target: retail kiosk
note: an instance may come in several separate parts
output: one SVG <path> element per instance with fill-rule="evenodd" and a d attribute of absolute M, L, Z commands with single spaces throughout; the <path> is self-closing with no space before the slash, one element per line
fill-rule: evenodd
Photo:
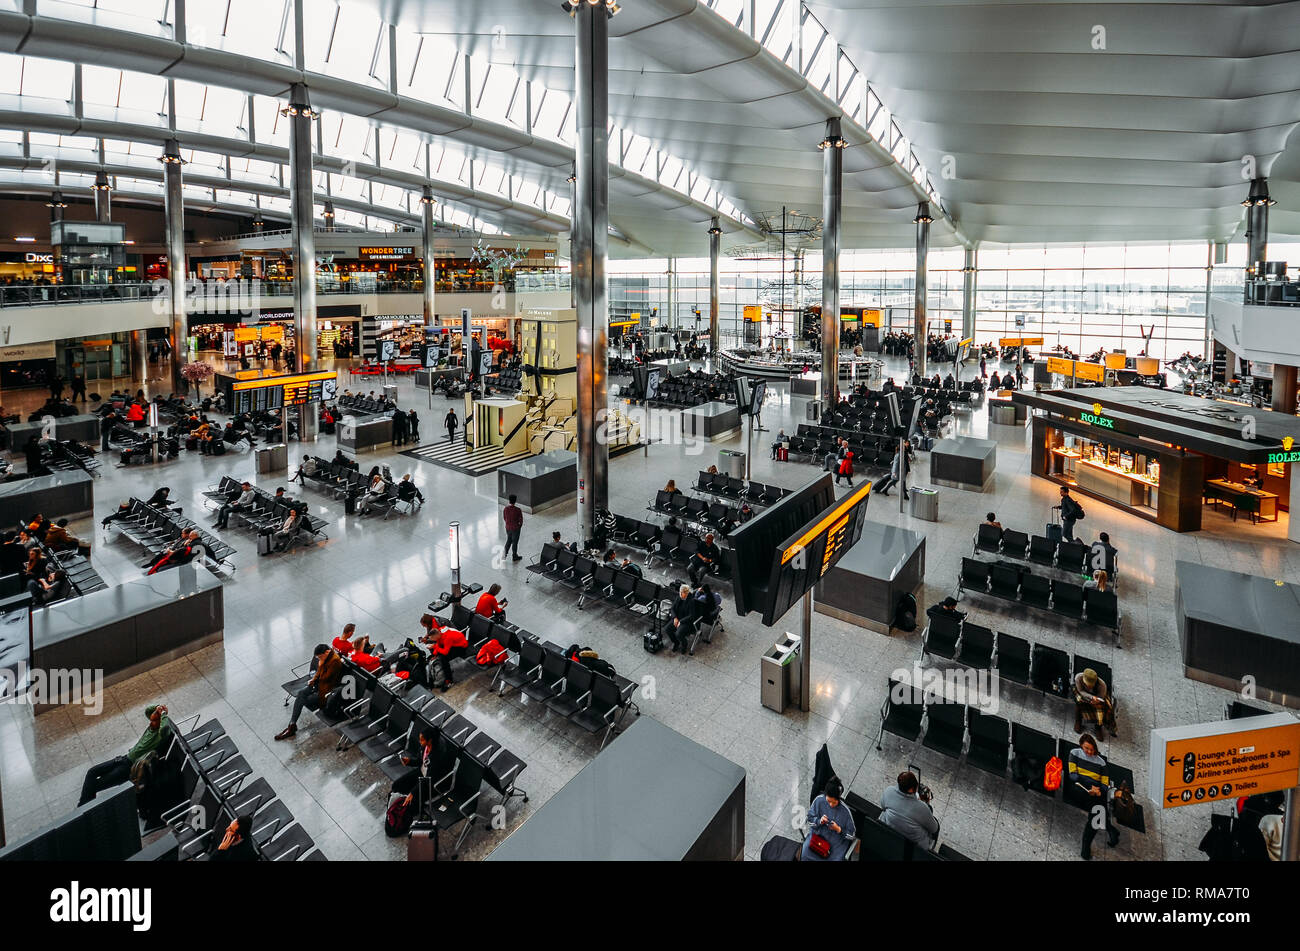
<path fill-rule="evenodd" d="M 1300 459 L 1300 418 L 1143 386 L 1118 386 L 1015 393 L 1013 399 L 1034 409 L 1031 434 L 1031 472 L 1179 532 L 1200 531 L 1205 507 L 1227 512 L 1245 527 L 1278 520 L 1298 499 L 1291 469 Z M 1291 525 L 1289 535 L 1297 541 L 1296 526 Z"/>

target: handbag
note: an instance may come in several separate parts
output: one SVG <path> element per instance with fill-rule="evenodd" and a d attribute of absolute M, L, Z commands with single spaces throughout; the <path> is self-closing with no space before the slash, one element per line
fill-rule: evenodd
<path fill-rule="evenodd" d="M 814 832 L 810 837 L 809 842 L 810 851 L 819 858 L 824 859 L 828 858 L 830 854 L 831 848 L 829 841 L 824 837 Z"/>

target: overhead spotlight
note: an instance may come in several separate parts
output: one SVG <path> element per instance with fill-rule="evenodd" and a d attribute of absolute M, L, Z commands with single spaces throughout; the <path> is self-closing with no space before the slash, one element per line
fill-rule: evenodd
<path fill-rule="evenodd" d="M 847 148 L 848 144 L 847 140 L 840 136 L 828 136 L 818 144 L 818 149 L 823 150 L 833 147 L 841 149 Z"/>
<path fill-rule="evenodd" d="M 724 231 L 716 224 L 708 229 L 707 233 L 710 235 L 721 235 Z"/>
<path fill-rule="evenodd" d="M 335 209 L 332 201 L 327 200 L 324 203 L 322 214 L 324 218 L 333 220 L 335 217 Z"/>
<path fill-rule="evenodd" d="M 432 190 L 429 186 L 425 186 L 419 202 L 424 205 L 432 205 L 437 204 L 437 200 L 434 196 Z"/>
<path fill-rule="evenodd" d="M 55 190 L 51 195 L 50 200 L 45 203 L 47 207 L 54 209 L 64 209 L 68 207 L 67 203 L 63 198 L 61 191 Z"/>
<path fill-rule="evenodd" d="M 96 174 L 95 180 L 92 186 L 92 190 L 108 192 L 112 190 L 112 187 L 105 171 L 101 170 Z"/>
<path fill-rule="evenodd" d="M 174 139 L 166 141 L 163 154 L 158 160 L 165 165 L 181 165 L 186 164 L 181 155 L 179 143 Z"/>
<path fill-rule="evenodd" d="M 621 5 L 613 0 L 586 0 L 588 6 L 595 7 L 604 6 L 608 17 L 612 17 L 621 11 Z M 561 5 L 564 10 L 571 16 L 576 15 L 577 10 L 581 8 L 582 4 L 582 0 L 566 0 Z"/>
<path fill-rule="evenodd" d="M 917 213 L 913 220 L 914 223 L 930 223 L 934 220 L 929 211 L 929 206 L 927 202 L 921 202 L 918 206 Z"/>
<path fill-rule="evenodd" d="M 1239 203 L 1244 207 L 1274 205 L 1277 201 L 1270 198 L 1266 178 L 1257 178 L 1252 180 L 1248 197 Z"/>
<path fill-rule="evenodd" d="M 576 183 L 577 179 L 576 172 L 567 177 L 566 181 L 571 184 Z"/>

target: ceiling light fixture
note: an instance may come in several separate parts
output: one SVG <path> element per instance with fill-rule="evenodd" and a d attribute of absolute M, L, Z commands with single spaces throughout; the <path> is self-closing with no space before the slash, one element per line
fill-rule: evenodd
<path fill-rule="evenodd" d="M 69 205 L 63 198 L 61 191 L 55 190 L 52 194 L 50 200 L 45 203 L 46 207 L 57 209 L 66 209 Z"/>
<path fill-rule="evenodd" d="M 437 204 L 437 200 L 433 195 L 432 190 L 429 186 L 425 186 L 419 201 L 422 205 L 433 205 Z"/>
<path fill-rule="evenodd" d="M 918 206 L 916 215 L 913 220 L 913 223 L 930 223 L 934 220 L 929 211 L 929 207 L 927 202 L 921 202 Z"/>
<path fill-rule="evenodd" d="M 847 148 L 848 144 L 847 140 L 840 136 L 828 136 L 818 144 L 818 148 L 823 151 L 828 148 L 833 147 L 841 149 Z"/>
<path fill-rule="evenodd" d="M 1252 180 L 1248 197 L 1239 203 L 1244 207 L 1259 206 L 1267 206 L 1276 204 L 1276 200 L 1271 199 L 1268 191 L 1267 180 L 1263 178 L 1257 178 Z"/>
<path fill-rule="evenodd" d="M 105 171 L 100 170 L 97 174 L 91 190 L 108 192 L 112 190 L 112 187 Z"/>
<path fill-rule="evenodd" d="M 604 6 L 608 17 L 614 17 L 621 9 L 621 5 L 613 0 L 586 0 L 588 6 L 593 7 Z M 571 16 L 575 16 L 577 11 L 582 6 L 582 0 L 568 0 L 560 5 Z"/>
<path fill-rule="evenodd" d="M 163 155 L 158 160 L 165 165 L 182 165 L 187 164 L 181 156 L 179 142 L 173 138 L 165 143 Z"/>

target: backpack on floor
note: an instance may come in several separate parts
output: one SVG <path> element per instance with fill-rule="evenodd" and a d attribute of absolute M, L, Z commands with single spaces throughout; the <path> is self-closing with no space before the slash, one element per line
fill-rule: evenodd
<path fill-rule="evenodd" d="M 407 803 L 406 796 L 399 794 L 392 794 L 386 812 L 384 823 L 384 830 L 387 837 L 398 838 L 407 835 L 414 820 L 415 814 L 413 803 Z"/>
<path fill-rule="evenodd" d="M 908 632 L 914 631 L 917 625 L 917 603 L 913 594 L 907 593 L 899 597 L 893 621 L 893 626 L 903 631 Z"/>
<path fill-rule="evenodd" d="M 660 634 L 654 631 L 647 631 L 643 638 L 643 647 L 646 652 L 653 654 L 660 652 L 663 648 L 663 640 Z"/>
<path fill-rule="evenodd" d="M 1053 755 L 1045 765 L 1043 775 L 1043 788 L 1047 791 L 1055 791 L 1061 787 L 1063 774 L 1063 763 L 1059 757 Z"/>

